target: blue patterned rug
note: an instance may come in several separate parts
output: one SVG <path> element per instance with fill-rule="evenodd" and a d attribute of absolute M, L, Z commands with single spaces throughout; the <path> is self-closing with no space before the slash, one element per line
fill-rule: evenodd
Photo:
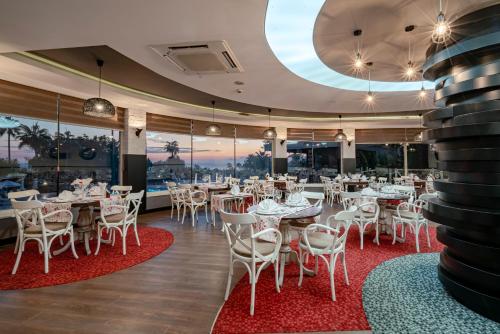
<path fill-rule="evenodd" d="M 383 263 L 370 272 L 363 286 L 363 306 L 369 323 L 374 333 L 446 333 L 455 334 L 459 333 L 472 334 L 500 333 L 500 324 L 483 317 L 467 308 L 453 299 L 444 289 L 437 276 L 437 266 L 439 262 L 439 253 L 409 255 L 390 260 Z"/>

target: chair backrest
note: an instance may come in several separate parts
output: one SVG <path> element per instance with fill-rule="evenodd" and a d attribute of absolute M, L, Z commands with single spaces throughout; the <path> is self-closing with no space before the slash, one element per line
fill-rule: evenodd
<path fill-rule="evenodd" d="M 351 225 L 355 215 L 355 211 L 344 210 L 339 212 L 338 213 L 327 218 L 327 225 L 334 228 L 338 230 L 335 242 L 334 249 L 345 248 L 346 241 L 349 229 Z"/>
<path fill-rule="evenodd" d="M 344 210 L 348 210 L 353 206 L 359 206 L 361 197 L 361 193 L 359 192 L 341 192 L 340 195 Z"/>
<path fill-rule="evenodd" d="M 136 219 L 137 219 L 138 214 L 142 200 L 144 196 L 144 190 L 140 190 L 142 191 L 135 193 L 131 193 L 126 196 L 127 207 L 132 209 L 131 210 L 127 210 L 128 212 L 127 216 L 127 220 Z"/>
<path fill-rule="evenodd" d="M 321 207 L 322 201 L 324 200 L 325 196 L 323 192 L 314 192 L 302 191 L 301 193 L 302 197 L 303 197 L 309 200 L 315 200 L 317 201 L 313 204 L 316 206 Z"/>
<path fill-rule="evenodd" d="M 128 195 L 132 190 L 132 186 L 128 185 L 113 185 L 111 188 L 111 194 L 116 195 L 120 195 L 124 197 Z"/>
<path fill-rule="evenodd" d="M 437 198 L 437 193 L 424 193 L 420 195 L 418 199 L 427 202 L 431 199 L 433 198 Z"/>
<path fill-rule="evenodd" d="M 15 201 L 19 201 L 19 199 L 24 199 L 24 201 L 26 201 L 37 200 L 37 196 L 40 195 L 39 191 L 34 189 L 29 190 L 19 191 L 14 192 L 10 192 L 8 193 L 8 197 L 12 202 Z"/>
<path fill-rule="evenodd" d="M 365 221 L 371 221 L 375 222 L 378 220 L 380 212 L 380 208 L 377 202 L 375 201 L 373 202 L 367 202 L 362 204 L 358 207 L 358 211 L 361 219 Z"/>
<path fill-rule="evenodd" d="M 241 214 L 235 213 L 229 213 L 222 210 L 220 212 L 221 219 L 224 225 L 224 230 L 231 253 L 235 256 L 241 256 L 235 251 L 235 247 L 247 249 L 246 250 L 250 253 L 252 258 L 259 258 L 264 261 L 267 257 L 259 253 L 255 248 L 255 239 L 251 237 L 254 235 L 254 231 L 253 227 L 256 223 L 256 219 L 253 215 L 246 213 Z M 250 244 L 244 242 L 244 239 L 250 238 Z"/>
<path fill-rule="evenodd" d="M 12 205 L 19 231 L 22 231 L 26 225 L 36 225 L 40 222 L 42 225 L 44 223 L 40 221 L 42 204 L 40 201 L 35 200 L 19 201 L 13 200 Z"/>
<path fill-rule="evenodd" d="M 379 177 L 378 180 L 379 183 L 387 183 L 387 177 Z"/>

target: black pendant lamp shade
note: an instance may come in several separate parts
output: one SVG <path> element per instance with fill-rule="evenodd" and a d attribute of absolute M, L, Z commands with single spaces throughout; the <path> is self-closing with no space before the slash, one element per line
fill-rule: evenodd
<path fill-rule="evenodd" d="M 103 62 L 102 60 L 98 59 L 97 64 L 99 68 L 99 97 L 96 97 L 85 100 L 83 106 L 83 111 L 84 115 L 95 117 L 106 118 L 115 117 L 115 108 L 113 104 L 109 101 L 105 99 L 101 98 L 101 81 Z"/>
<path fill-rule="evenodd" d="M 346 135 L 341 128 L 341 115 L 339 115 L 339 126 L 340 128 L 336 135 L 334 136 L 334 140 L 337 141 L 345 141 L 347 140 L 347 136 Z"/>
<path fill-rule="evenodd" d="M 263 133 L 263 138 L 267 140 L 272 140 L 276 138 L 277 136 L 277 134 L 274 128 L 271 128 L 270 121 L 271 114 L 271 110 L 270 108 L 268 109 L 269 121 L 268 127 Z"/>
<path fill-rule="evenodd" d="M 209 136 L 220 136 L 222 132 L 222 131 L 219 125 L 215 123 L 215 101 L 212 101 L 213 117 L 213 122 L 207 126 L 205 130 L 205 134 Z"/>

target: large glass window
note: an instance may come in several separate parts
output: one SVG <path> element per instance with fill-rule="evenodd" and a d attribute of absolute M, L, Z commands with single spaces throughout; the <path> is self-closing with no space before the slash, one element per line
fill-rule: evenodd
<path fill-rule="evenodd" d="M 394 175 L 395 169 L 402 169 L 404 164 L 403 147 L 399 144 L 356 144 L 356 167 L 358 171 L 366 174 L 387 175 Z"/>
<path fill-rule="evenodd" d="M 311 182 L 320 182 L 319 176 L 335 176 L 340 170 L 340 144 L 336 142 L 293 141 L 287 141 L 288 163 L 288 173 L 292 175 L 297 175 L 300 179 L 307 178 Z"/>
<path fill-rule="evenodd" d="M 235 145 L 234 138 L 199 136 L 193 136 L 193 178 L 197 178 L 197 182 L 202 182 L 204 176 L 210 175 L 213 182 L 216 176 L 235 176 Z"/>
<path fill-rule="evenodd" d="M 267 173 L 271 174 L 272 148 L 272 143 L 263 140 L 253 139 L 236 139 L 236 176 L 242 180 L 247 179 L 251 176 L 258 176 L 262 179 Z"/>
<path fill-rule="evenodd" d="M 188 134 L 182 134 L 151 132 L 147 131 L 147 164 L 148 162 L 147 175 L 148 191 L 166 190 L 165 183 L 171 181 L 178 183 L 191 183 L 191 136 Z"/>
<path fill-rule="evenodd" d="M 7 197 L 7 192 L 26 189 L 36 189 L 43 193 L 53 195 L 63 190 L 69 190 L 71 182 L 77 178 L 91 177 L 94 181 L 112 184 L 118 183 L 119 147 L 119 131 L 60 123 L 59 142 L 57 137 L 57 122 L 20 117 L 12 117 L 1 115 L 15 122 L 18 126 L 0 128 L 0 209 L 9 207 L 10 203 Z M 59 160 L 60 172 L 56 173 Z M 57 149 L 58 142 L 60 148 L 59 153 Z"/>

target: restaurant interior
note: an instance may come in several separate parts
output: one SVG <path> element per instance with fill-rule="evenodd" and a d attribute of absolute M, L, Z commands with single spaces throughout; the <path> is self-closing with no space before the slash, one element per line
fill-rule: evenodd
<path fill-rule="evenodd" d="M 500 0 L 172 0 L 0 1 L 0 333 L 122 333 L 500 333 L 500 30 Z"/>

